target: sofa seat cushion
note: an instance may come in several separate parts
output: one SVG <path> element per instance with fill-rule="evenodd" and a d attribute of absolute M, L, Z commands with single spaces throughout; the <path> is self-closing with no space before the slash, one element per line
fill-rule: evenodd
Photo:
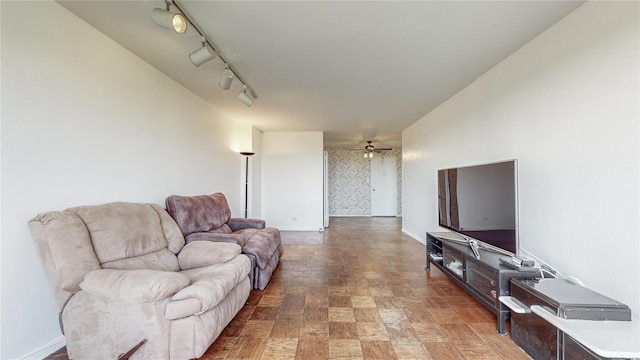
<path fill-rule="evenodd" d="M 251 238 L 252 236 L 262 230 L 255 228 L 245 228 L 233 232 L 233 234 L 237 234 L 236 235 L 240 234 L 244 235 L 247 239 Z"/>
<path fill-rule="evenodd" d="M 243 249 L 244 252 L 250 254 L 255 255 L 256 259 L 256 263 L 259 268 L 264 269 L 267 265 L 273 256 L 281 246 L 281 237 L 278 229 L 274 228 L 266 228 L 259 231 L 256 231 L 247 241 Z M 252 229 L 246 229 L 240 231 L 247 231 Z"/>
<path fill-rule="evenodd" d="M 181 270 L 187 270 L 195 268 L 227 262 L 239 255 L 241 252 L 241 248 L 238 244 L 222 242 L 194 241 L 187 244 L 178 255 L 178 260 Z"/>
<path fill-rule="evenodd" d="M 239 245 L 242 247 L 244 246 L 248 238 L 245 234 L 238 233 L 224 234 L 226 233 L 204 232 L 199 232 L 190 234 L 185 237 L 187 243 L 190 243 L 196 241 L 226 242 L 234 243 Z"/>
<path fill-rule="evenodd" d="M 166 248 L 164 248 L 154 252 L 142 255 L 118 260 L 110 262 L 103 263 L 101 268 L 108 269 L 132 270 L 141 269 L 149 269 L 161 271 L 171 271 L 175 272 L 180 270 L 176 255 Z"/>
<path fill-rule="evenodd" d="M 183 271 L 179 272 L 189 278 L 191 285 L 182 289 L 173 296 L 167 307 L 167 312 L 171 312 L 174 316 L 181 311 L 173 307 L 188 304 L 190 308 L 193 303 L 193 299 L 197 300 L 199 308 L 195 315 L 202 313 L 217 306 L 219 302 L 223 300 L 232 289 L 247 277 L 251 269 L 251 263 L 249 259 L 246 255 L 241 254 L 227 262 Z"/>
<path fill-rule="evenodd" d="M 106 302 L 127 304 L 150 303 L 170 297 L 180 290 L 189 286 L 190 280 L 188 276 L 178 272 L 173 272 L 150 270 L 128 270 L 100 269 L 88 273 L 80 285 L 81 289 Z"/>
<path fill-rule="evenodd" d="M 215 229 L 207 231 L 208 233 L 223 234 L 232 234 L 233 232 L 233 231 L 228 224 L 223 224 L 223 225 Z"/>
<path fill-rule="evenodd" d="M 242 237 L 242 242 L 241 246 L 244 248 L 249 240 L 257 233 L 262 230 L 260 230 L 255 228 L 247 228 L 239 230 L 233 232 L 233 235 Z"/>
<path fill-rule="evenodd" d="M 193 233 L 186 236 L 185 238 L 188 243 L 195 241 L 203 241 L 226 242 L 232 242 L 244 247 L 246 243 L 254 234 L 260 230 L 256 228 L 247 228 L 243 229 L 233 232 L 231 232 L 228 226 L 224 224 L 224 226 L 218 229 L 224 228 L 229 229 L 229 233 L 222 231 L 213 231 Z"/>

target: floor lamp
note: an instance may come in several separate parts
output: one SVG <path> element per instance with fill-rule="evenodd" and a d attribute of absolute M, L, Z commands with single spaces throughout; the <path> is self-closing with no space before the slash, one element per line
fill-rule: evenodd
<path fill-rule="evenodd" d="M 248 165 L 249 157 L 255 154 L 254 152 L 240 152 L 241 155 L 245 156 L 246 161 L 245 172 L 245 218 L 247 218 L 248 214 Z"/>

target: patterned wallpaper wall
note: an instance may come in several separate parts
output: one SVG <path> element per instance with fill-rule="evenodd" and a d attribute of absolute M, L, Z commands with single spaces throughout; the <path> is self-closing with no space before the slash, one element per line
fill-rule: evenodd
<path fill-rule="evenodd" d="M 329 216 L 371 216 L 370 160 L 365 158 L 362 151 L 329 149 L 328 151 L 329 211 Z M 402 153 L 401 149 L 393 149 L 395 150 L 385 152 L 385 155 L 396 156 L 398 165 L 397 176 L 397 214 L 401 217 L 402 171 Z M 373 156 L 382 156 L 380 153 Z"/>

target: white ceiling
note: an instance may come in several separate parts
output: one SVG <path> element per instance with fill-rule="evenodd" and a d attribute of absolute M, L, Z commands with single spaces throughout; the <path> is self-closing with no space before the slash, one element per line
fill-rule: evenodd
<path fill-rule="evenodd" d="M 218 82 L 225 65 L 217 58 L 195 68 L 187 55 L 200 47 L 200 36 L 192 27 L 183 35 L 157 26 L 151 21 L 151 9 L 165 7 L 164 1 L 137 0 L 133 1 L 58 1 L 60 4 L 236 121 L 251 124 L 264 131 L 324 131 L 325 148 L 363 148 L 366 140 L 374 140 L 375 147 L 398 147 L 401 143 L 401 131 L 416 121 L 583 3 L 583 1 L 243 1 L 177 1 L 259 97 L 249 109 L 235 96 L 243 89 L 236 80 L 229 91 L 220 90 Z"/>

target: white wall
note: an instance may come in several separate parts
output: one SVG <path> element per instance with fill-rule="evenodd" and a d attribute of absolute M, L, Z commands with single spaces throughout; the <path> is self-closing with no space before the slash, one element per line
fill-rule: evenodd
<path fill-rule="evenodd" d="M 225 191 L 234 212 L 238 213 L 242 210 L 241 185 L 242 158 L 237 152 L 251 140 L 251 127 L 236 124 L 211 106 L 53 2 L 5 2 L 1 3 L 2 45 L 1 154 L 2 192 L 1 267 L 2 359 L 43 356 L 61 344 L 62 338 L 58 327 L 57 310 L 26 224 L 37 213 L 80 205 L 117 201 L 152 202 L 163 205 L 165 197 L 172 194 L 198 194 Z"/>
<path fill-rule="evenodd" d="M 252 129 L 252 148 L 255 153 L 251 158 L 250 167 L 251 168 L 250 173 L 251 178 L 249 186 L 250 188 L 250 197 L 249 218 L 262 218 L 262 155 L 261 151 L 262 145 L 262 131 L 254 127 Z"/>
<path fill-rule="evenodd" d="M 564 274 L 576 276 L 588 287 L 629 305 L 636 317 L 640 314 L 640 281 L 639 142 L 639 78 L 640 50 L 638 2 L 611 2 L 586 3 L 463 90 L 403 132 L 404 186 L 403 230 L 423 242 L 425 230 L 437 230 L 437 202 L 436 169 L 515 158 L 519 159 L 520 245 Z"/>
<path fill-rule="evenodd" d="M 323 132 L 264 132 L 262 138 L 262 214 L 268 226 L 276 227 L 282 230 L 317 230 L 323 228 Z"/>

